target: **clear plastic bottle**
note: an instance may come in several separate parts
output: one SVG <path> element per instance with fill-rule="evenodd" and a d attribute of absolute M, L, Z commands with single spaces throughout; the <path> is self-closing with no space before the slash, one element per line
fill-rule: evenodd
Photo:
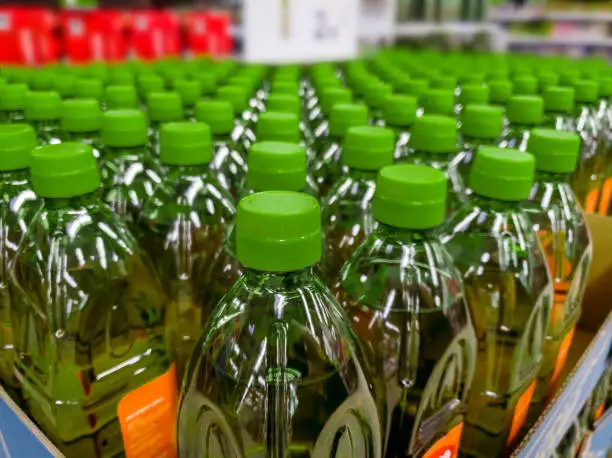
<path fill-rule="evenodd" d="M 104 103 L 105 108 L 109 110 L 128 109 L 139 109 L 139 104 L 138 95 L 135 87 L 131 86 L 112 85 L 107 87 L 105 90 Z"/>
<path fill-rule="evenodd" d="M 417 117 L 417 98 L 412 96 L 400 95 L 393 95 L 386 98 L 383 108 L 384 125 L 395 132 L 396 140 L 395 159 L 400 160 L 409 156 L 408 142 L 410 137 L 410 130 Z"/>
<path fill-rule="evenodd" d="M 318 187 L 321 197 L 326 196 L 331 187 L 342 174 L 342 166 L 341 162 L 342 154 L 342 143 L 348 129 L 357 126 L 366 126 L 368 123 L 368 114 L 367 109 L 364 105 L 350 104 L 335 104 L 332 108 L 329 120 L 329 136 L 321 137 L 313 144 L 314 159 L 309 165 L 311 173 Z"/>
<path fill-rule="evenodd" d="M 89 145 L 74 143 L 63 143 L 36 148 L 31 154 L 31 174 L 34 191 L 43 201 L 17 251 L 11 271 L 11 315 L 15 330 L 16 371 L 28 413 L 65 455 L 102 458 L 142 453 L 148 456 L 170 456 L 173 450 L 174 436 L 171 428 L 159 428 L 158 424 L 171 424 L 176 406 L 176 375 L 167 353 L 162 320 L 167 301 L 146 255 L 142 252 L 127 227 L 99 198 L 100 179 L 96 161 Z M 141 440 L 143 435 L 148 437 L 145 445 Z"/>
<path fill-rule="evenodd" d="M 319 206 L 315 198 L 302 193 L 269 191 L 248 196 L 239 203 L 237 219 L 237 252 L 239 261 L 246 268 L 243 276 L 227 293 L 208 322 L 190 360 L 182 391 L 178 425 L 179 457 L 285 457 L 322 458 L 343 457 L 378 458 L 382 456 L 381 427 L 370 374 L 356 338 L 342 311 L 330 292 L 312 270 L 321 256 L 321 222 Z"/>
<path fill-rule="evenodd" d="M 462 112 L 460 123 L 461 142 L 463 145 L 457 159 L 459 169 L 465 181 L 468 181 L 471 165 L 477 149 L 481 146 L 494 146 L 498 145 L 502 134 L 503 122 L 503 109 L 497 106 L 470 104 Z"/>
<path fill-rule="evenodd" d="M 219 100 L 226 101 L 230 103 L 233 109 L 235 122 L 235 127 L 232 135 L 237 144 L 245 151 L 255 142 L 255 134 L 253 130 L 253 124 L 252 120 L 254 112 L 249 105 L 249 94 L 246 88 L 239 86 L 223 86 L 218 89 L 216 96 Z"/>
<path fill-rule="evenodd" d="M 90 145 L 96 159 L 100 159 L 101 155 L 101 137 L 100 132 L 102 124 L 102 112 L 98 101 L 91 99 L 64 100 L 61 105 L 61 121 L 62 141 L 76 142 Z"/>
<path fill-rule="evenodd" d="M 529 197 L 534 177 L 535 160 L 532 155 L 511 148 L 480 147 L 475 157 L 468 186 L 473 190 L 473 197 L 446 222 L 443 240 L 463 278 L 467 302 L 471 311 L 478 340 L 478 350 L 475 376 L 468 399 L 468 410 L 461 445 L 461 455 L 468 457 L 502 457 L 515 445 L 526 418 L 540 365 L 553 292 L 548 266 L 536 233 L 522 207 L 522 202 Z"/>
<path fill-rule="evenodd" d="M 329 118 L 333 106 L 337 104 L 350 104 L 352 101 L 352 93 L 349 89 L 333 86 L 326 87 L 321 91 L 318 105 L 307 114 L 307 123 L 312 134 L 312 138 L 313 142 L 317 141 L 321 138 L 329 135 Z"/>
<path fill-rule="evenodd" d="M 35 132 L 30 125 L 14 123 L 9 125 L 0 125 L 0 234 L 0 302 L 0 378 L 4 387 L 11 395 L 15 396 L 17 385 L 14 370 L 14 334 L 10 316 L 9 272 L 18 246 L 23 238 L 33 212 L 31 208 L 36 208 L 37 198 L 32 188 L 29 170 L 31 152 L 38 144 Z"/>
<path fill-rule="evenodd" d="M 409 163 L 429 166 L 442 171 L 448 179 L 449 185 L 447 189 L 448 193 L 446 200 L 447 210 L 447 215 L 451 217 L 468 199 L 465 184 L 456 164 L 458 147 L 457 136 L 457 128 L 455 119 L 447 116 L 435 115 L 424 115 L 415 121 L 409 143 L 411 153 L 404 161 Z"/>
<path fill-rule="evenodd" d="M 371 204 L 376 190 L 376 176 L 380 169 L 394 162 L 394 132 L 384 127 L 362 126 L 348 129 L 342 152 L 342 161 L 348 172 L 340 176 L 322 202 L 322 219 L 325 248 L 321 264 L 322 276 L 328 285 L 333 285 L 337 279 L 340 269 L 353 252 L 374 229 L 376 225 L 373 217 Z"/>
<path fill-rule="evenodd" d="M 154 158 L 148 144 L 147 121 L 143 112 L 136 110 L 111 110 L 104 113 L 102 120 L 102 129 L 101 133 L 103 146 L 100 168 L 102 191 L 102 200 L 116 213 L 125 220 L 131 223 L 135 223 L 139 218 L 144 205 L 162 179 L 161 167 Z M 130 223 L 130 229 L 135 229 L 135 225 Z"/>
<path fill-rule="evenodd" d="M 227 227 L 235 218 L 235 208 L 232 197 L 219 183 L 209 166 L 213 156 L 213 142 L 209 126 L 202 123 L 183 122 L 164 124 L 161 129 L 160 144 L 160 160 L 166 170 L 163 181 L 155 190 L 143 209 L 138 223 L 141 229 L 141 246 L 145 247 L 155 264 L 166 293 L 170 299 L 165 316 L 166 331 L 177 367 L 177 374 L 181 377 L 188 358 L 199 336 L 204 323 L 225 291 L 234 283 L 237 269 L 223 251 L 223 243 Z"/>
<path fill-rule="evenodd" d="M 195 117 L 197 121 L 206 123 L 210 128 L 213 136 L 214 148 L 214 154 L 211 166 L 216 172 L 218 180 L 225 189 L 229 190 L 233 196 L 237 197 L 239 190 L 244 182 L 248 167 L 247 162 L 247 152 L 239 141 L 239 131 L 235 130 L 232 106 L 229 102 L 218 100 L 202 100 L 196 104 Z"/>
<path fill-rule="evenodd" d="M 184 117 L 183 107 L 181 98 L 178 92 L 155 92 L 149 94 L 147 98 L 147 114 L 149 122 L 149 139 L 151 148 L 155 155 L 159 157 L 159 134 L 162 124 L 170 122 L 175 122 L 182 121 Z"/>
<path fill-rule="evenodd" d="M 384 383 L 386 395 L 385 405 L 378 410 L 386 414 L 386 458 L 435 456 L 457 457 L 466 409 L 466 402 L 474 371 L 476 356 L 476 337 L 464 296 L 460 274 L 454 266 L 453 260 L 440 241 L 436 228 L 444 222 L 447 181 L 442 172 L 420 165 L 395 165 L 380 169 L 372 212 L 380 225 L 357 249 L 343 267 L 337 297 L 350 318 L 376 373 L 378 383 Z"/>
<path fill-rule="evenodd" d="M 533 95 L 517 95 L 511 97 L 508 101 L 506 107 L 506 116 L 508 121 L 508 125 L 505 130 L 500 146 L 518 149 L 521 151 L 525 151 L 531 130 L 536 127 L 542 124 L 544 112 L 544 103 L 541 97 Z"/>
<path fill-rule="evenodd" d="M 542 362 L 527 424 L 527 428 L 538 418 L 558 387 L 560 378 L 573 337 L 575 327 L 581 312 L 581 305 L 592 257 L 592 246 L 590 234 L 581 207 L 570 186 L 570 177 L 577 165 L 580 147 L 580 138 L 577 134 L 546 129 L 533 129 L 526 150 L 536 158 L 536 176 L 530 198 L 532 205 L 526 205 L 525 209 L 542 244 L 553 280 L 554 298 L 544 349 Z"/>
<path fill-rule="evenodd" d="M 36 132 L 40 145 L 60 143 L 61 141 L 60 123 L 61 111 L 61 98 L 58 93 L 52 91 L 44 92 L 30 92 L 26 95 L 24 116 L 26 121 L 33 126 Z"/>
<path fill-rule="evenodd" d="M 549 86 L 543 89 L 542 96 L 544 103 L 544 118 L 543 127 L 552 128 L 558 130 L 576 132 L 575 120 L 573 115 L 575 107 L 574 87 Z"/>

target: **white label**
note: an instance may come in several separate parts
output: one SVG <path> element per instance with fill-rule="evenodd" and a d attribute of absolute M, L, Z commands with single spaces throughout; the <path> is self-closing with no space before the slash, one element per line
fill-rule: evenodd
<path fill-rule="evenodd" d="M 0 16 L 0 31 L 9 31 L 11 28 L 11 15 L 8 13 L 1 13 Z"/>
<path fill-rule="evenodd" d="M 364 43 L 376 45 L 382 42 L 391 43 L 395 37 L 395 31 L 397 4 L 396 0 L 360 0 L 359 35 L 360 40 Z"/>
<path fill-rule="evenodd" d="M 358 51 L 358 39 L 357 35 L 359 8 L 359 0 L 245 0 L 243 13 L 245 52 L 244 57 L 246 61 L 269 63 L 296 62 L 310 62 L 351 58 L 356 56 Z"/>

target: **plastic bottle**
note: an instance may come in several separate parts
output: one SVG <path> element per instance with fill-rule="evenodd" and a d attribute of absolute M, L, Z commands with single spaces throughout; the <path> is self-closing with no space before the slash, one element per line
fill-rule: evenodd
<path fill-rule="evenodd" d="M 557 86 L 559 82 L 559 75 L 553 72 L 547 71 L 542 71 L 535 75 L 538 81 L 539 93 L 543 93 L 546 88 L 550 86 Z"/>
<path fill-rule="evenodd" d="M 488 82 L 489 94 L 489 105 L 500 106 L 505 110 L 506 104 L 512 95 L 512 83 L 508 80 L 497 80 Z"/>
<path fill-rule="evenodd" d="M 105 91 L 104 102 L 105 108 L 110 110 L 127 109 L 139 109 L 139 104 L 138 95 L 134 86 L 127 86 L 113 85 L 107 87 Z"/>
<path fill-rule="evenodd" d="M 81 99 L 94 99 L 100 102 L 103 100 L 104 91 L 104 87 L 102 82 L 98 80 L 94 79 L 77 79 L 75 83 L 75 93 L 74 97 Z"/>
<path fill-rule="evenodd" d="M 165 290 L 170 298 L 165 317 L 165 326 L 177 367 L 177 372 L 181 378 L 188 358 L 200 334 L 201 328 L 220 298 L 236 279 L 231 261 L 222 250 L 227 225 L 236 217 L 233 199 L 221 186 L 209 166 L 213 156 L 213 144 L 210 128 L 204 123 L 181 122 L 164 124 L 161 129 L 160 146 L 160 161 L 167 168 L 163 181 L 155 190 L 143 209 L 139 222 L 142 232 L 142 246 L 146 247 L 157 268 Z"/>
<path fill-rule="evenodd" d="M 155 92 L 149 94 L 147 98 L 147 114 L 149 121 L 149 139 L 151 147 L 156 156 L 159 156 L 159 134 L 162 123 L 182 121 L 184 116 L 183 107 L 180 95 L 176 92 Z"/>
<path fill-rule="evenodd" d="M 252 120 L 254 111 L 249 107 L 249 94 L 247 89 L 237 86 L 222 86 L 217 91 L 217 99 L 229 102 L 233 109 L 236 126 L 234 132 L 234 139 L 244 151 L 247 151 L 251 144 L 255 142 L 255 134 L 253 130 L 253 124 Z"/>
<path fill-rule="evenodd" d="M 366 126 L 368 123 L 368 114 L 367 109 L 364 105 L 348 104 L 335 104 L 332 108 L 329 120 L 329 135 L 318 139 L 313 145 L 314 159 L 309 165 L 311 173 L 318 187 L 321 197 L 327 195 L 332 185 L 336 182 L 342 171 L 342 166 L 341 162 L 342 154 L 342 143 L 348 129 L 355 126 Z"/>
<path fill-rule="evenodd" d="M 98 196 L 100 181 L 97 165 L 90 146 L 83 144 L 63 143 L 36 148 L 31 154 L 31 173 L 34 190 L 43 201 L 16 254 L 11 273 L 12 323 L 19 329 L 30 330 L 15 334 L 16 371 L 28 412 L 45 433 L 66 456 L 109 457 L 126 454 L 143 453 L 148 456 L 171 455 L 174 440 L 172 428 L 151 428 L 146 419 L 153 418 L 172 424 L 176 402 L 176 375 L 167 354 L 162 321 L 166 300 L 148 260 L 124 223 L 101 202 Z M 145 433 L 149 441 L 144 445 L 141 439 Z"/>
<path fill-rule="evenodd" d="M 61 107 L 61 121 L 62 141 L 82 143 L 90 145 L 96 159 L 100 159 L 102 146 L 100 132 L 102 124 L 102 113 L 99 102 L 92 99 L 76 99 L 63 101 Z"/>
<path fill-rule="evenodd" d="M 58 93 L 52 91 L 29 92 L 26 96 L 24 113 L 25 120 L 34 127 L 40 145 L 60 143 L 61 141 L 60 125 L 61 109 L 61 98 Z"/>
<path fill-rule="evenodd" d="M 365 86 L 364 99 L 369 108 L 370 116 L 370 124 L 376 125 L 380 121 L 384 120 L 383 107 L 387 98 L 392 95 L 392 88 L 390 85 L 386 84 L 379 80 L 375 80 L 370 82 Z"/>
<path fill-rule="evenodd" d="M 447 188 L 448 194 L 446 199 L 447 215 L 451 215 L 455 212 L 468 200 L 465 184 L 456 164 L 458 147 L 456 122 L 454 118 L 438 115 L 424 115 L 416 120 L 413 126 L 409 144 L 411 153 L 404 161 L 409 163 L 429 166 L 442 171 L 448 180 L 449 184 Z"/>
<path fill-rule="evenodd" d="M 373 218 L 371 205 L 376 189 L 376 175 L 381 168 L 393 164 L 394 144 L 394 136 L 392 131 L 384 127 L 362 126 L 348 129 L 342 152 L 342 160 L 348 172 L 339 177 L 322 201 L 322 219 L 325 249 L 321 265 L 323 279 L 332 286 L 338 277 L 339 270 L 353 252 L 374 229 L 376 224 Z"/>
<path fill-rule="evenodd" d="M 452 451 L 448 456 L 456 456 L 463 428 L 467 397 L 474 373 L 476 354 L 476 338 L 464 296 L 461 278 L 449 254 L 439 240 L 436 230 L 444 221 L 447 182 L 442 172 L 421 165 L 394 165 L 380 169 L 373 206 L 374 217 L 380 225 L 357 249 L 343 267 L 338 292 L 339 301 L 349 316 L 376 373 L 378 382 L 385 384 L 386 400 L 381 412 L 386 412 L 386 457 L 429 456 L 442 456 L 447 449 Z"/>
<path fill-rule="evenodd" d="M 544 119 L 543 126 L 559 130 L 574 132 L 576 131 L 575 122 L 573 115 L 575 108 L 575 104 L 574 89 L 571 87 L 549 86 L 543 89 L 542 96 L 544 103 Z"/>
<path fill-rule="evenodd" d="M 260 115 L 255 130 L 256 138 L 258 142 L 263 141 L 276 141 L 294 143 L 303 143 L 303 139 L 299 124 L 299 118 L 297 114 L 282 112 L 276 112 L 268 111 Z"/>
<path fill-rule="evenodd" d="M 76 93 L 76 76 L 69 74 L 65 74 L 55 74 L 53 77 L 53 86 L 52 90 L 56 91 L 64 100 L 69 99 L 74 97 Z"/>
<path fill-rule="evenodd" d="M 384 126 L 388 127 L 395 132 L 396 140 L 395 159 L 399 160 L 405 158 L 409 155 L 408 144 L 410 136 L 410 130 L 417 117 L 417 101 L 416 97 L 403 95 L 392 95 L 387 98 L 383 107 Z"/>
<path fill-rule="evenodd" d="M 144 74 L 137 77 L 137 88 L 141 103 L 144 105 L 148 102 L 148 95 L 152 93 L 164 92 L 165 88 L 164 82 L 162 78 L 156 75 L 152 74 Z"/>
<path fill-rule="evenodd" d="M 328 123 L 330 114 L 333 106 L 337 104 L 350 104 L 352 101 L 352 94 L 349 89 L 331 86 L 325 88 L 321 91 L 319 104 L 307 114 L 307 123 L 312 134 L 312 141 L 314 142 L 323 137 L 329 135 L 329 128 Z"/>
<path fill-rule="evenodd" d="M 456 116 L 461 116 L 461 114 L 467 106 L 473 104 L 479 106 L 488 104 L 489 100 L 489 90 L 488 86 L 481 84 L 466 84 L 462 85 L 455 110 Z"/>
<path fill-rule="evenodd" d="M 533 96 L 538 94 L 538 78 L 528 75 L 522 75 L 517 77 L 513 81 L 513 94 L 521 96 Z"/>
<path fill-rule="evenodd" d="M 455 104 L 455 96 L 454 91 L 445 89 L 429 89 L 424 95 L 422 99 L 422 114 L 429 115 L 433 115 L 454 116 Z"/>
<path fill-rule="evenodd" d="M 122 218 L 131 223 L 135 223 L 139 218 L 144 204 L 150 197 L 153 191 L 162 180 L 162 172 L 148 145 L 147 124 L 145 115 L 139 110 L 111 110 L 104 113 L 102 120 L 102 140 L 103 148 L 100 169 L 102 188 L 102 200 Z M 134 224 L 129 225 L 134 230 Z"/>
<path fill-rule="evenodd" d="M 543 123 L 544 103 L 541 97 L 533 95 L 517 95 L 512 97 L 507 101 L 506 112 L 506 116 L 508 120 L 508 125 L 499 146 L 514 148 L 525 151 L 531 130 Z"/>
<path fill-rule="evenodd" d="M 184 110 L 183 119 L 195 121 L 195 106 L 202 96 L 202 89 L 201 84 L 195 80 L 180 79 L 174 82 L 174 90 L 180 95 Z"/>
<path fill-rule="evenodd" d="M 468 181 L 469 171 L 476 151 L 481 145 L 490 146 L 494 146 L 498 145 L 502 134 L 503 120 L 503 110 L 496 106 L 471 104 L 467 106 L 462 112 L 460 129 L 462 148 L 457 161 L 459 169 L 465 181 Z"/>
<path fill-rule="evenodd" d="M 570 186 L 570 177 L 577 165 L 580 148 L 580 138 L 577 134 L 546 129 L 533 129 L 526 150 L 536 158 L 536 176 L 530 198 L 532 204 L 524 207 L 542 244 L 553 280 L 554 296 L 543 356 L 543 360 L 533 398 L 527 426 L 533 424 L 558 388 L 561 373 L 573 338 L 575 327 L 581 312 L 581 305 L 592 257 L 592 246 L 590 234 L 580 205 Z"/>
<path fill-rule="evenodd" d="M 480 147 L 475 157 L 471 172 L 469 186 L 473 191 L 472 199 L 446 221 L 443 241 L 462 275 L 468 304 L 473 318 L 478 340 L 478 351 L 475 376 L 468 399 L 468 409 L 461 445 L 461 454 L 465 456 L 486 457 L 504 456 L 515 445 L 526 418 L 541 360 L 552 295 L 552 285 L 543 251 L 527 215 L 522 209 L 521 202 L 528 198 L 533 183 L 535 162 L 532 155 L 511 148 Z"/>
<path fill-rule="evenodd" d="M 239 203 L 237 219 L 237 252 L 239 261 L 246 268 L 243 276 L 226 294 L 203 330 L 201 338 L 191 358 L 182 391 L 178 425 L 179 457 L 204 456 L 262 456 L 275 457 L 298 456 L 324 458 L 339 456 L 367 458 L 382 457 L 381 427 L 370 377 L 357 340 L 332 294 L 314 273 L 313 267 L 321 257 L 321 222 L 319 206 L 315 198 L 306 194 L 272 191 L 248 196 Z"/>
<path fill-rule="evenodd" d="M 36 206 L 37 199 L 31 186 L 29 168 L 31 151 L 39 144 L 32 126 L 17 123 L 9 125 L 0 125 L 0 226 L 2 233 L 0 240 L 0 378 L 4 387 L 14 398 L 17 385 L 14 372 L 14 354 L 13 350 L 14 336 L 12 329 L 10 312 L 11 308 L 9 290 L 9 273 L 16 250 L 23 238 L 33 212 L 31 208 Z"/>
<path fill-rule="evenodd" d="M 204 100 L 196 103 L 195 117 L 198 122 L 203 122 L 209 125 L 213 136 L 214 154 L 211 166 L 216 172 L 217 177 L 222 186 L 229 191 L 235 198 L 244 182 L 247 170 L 247 164 L 246 151 L 237 139 L 232 107 L 229 102 L 218 100 Z"/>

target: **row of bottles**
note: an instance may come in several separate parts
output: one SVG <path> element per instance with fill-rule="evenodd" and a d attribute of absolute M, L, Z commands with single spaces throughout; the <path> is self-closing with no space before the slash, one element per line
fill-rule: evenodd
<path fill-rule="evenodd" d="M 119 88 L 101 85 L 107 97 L 63 100 L 52 91 L 25 92 L 26 106 L 58 108 L 14 109 L 1 127 L 2 227 L 2 376 L 4 385 L 67 456 L 156 456 L 173 453 L 175 434 L 168 426 L 176 407 L 177 378 L 183 380 L 178 421 L 179 456 L 371 457 L 444 456 L 504 456 L 538 417 L 557 386 L 577 321 L 591 254 L 590 238 L 574 188 L 586 181 L 578 175 L 591 167 L 583 138 L 561 125 L 544 122 L 552 100 L 574 97 L 578 87 L 547 86 L 541 95 L 519 95 L 488 105 L 497 83 L 433 78 L 446 88 L 437 94 L 401 68 L 402 59 L 393 54 L 369 62 L 313 66 L 307 74 L 295 65 L 269 71 L 262 67 L 207 63 L 206 69 L 228 68 L 224 83 L 211 92 L 192 91 L 188 110 L 179 91 L 167 91 L 163 76 L 141 74 Z M 0 85 L 0 111 L 17 83 Z M 130 92 L 130 107 L 110 102 L 122 94 Z M 196 87 L 205 71 L 177 85 Z M 514 87 L 530 86 L 517 76 Z"/>

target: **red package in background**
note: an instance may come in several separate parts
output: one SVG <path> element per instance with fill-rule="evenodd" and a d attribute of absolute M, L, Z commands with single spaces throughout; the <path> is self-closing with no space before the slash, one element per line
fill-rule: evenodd
<path fill-rule="evenodd" d="M 57 28 L 57 20 L 55 14 L 50 9 L 35 7 L 11 7 L 0 9 L 0 39 L 2 43 L 0 54 L 0 60 L 6 63 L 22 65 L 38 65 L 56 62 L 59 55 L 59 47 L 56 34 Z"/>
<path fill-rule="evenodd" d="M 210 11 L 206 12 L 202 11 L 194 11 L 185 14 L 185 25 L 187 49 L 192 55 L 203 55 L 224 56 L 230 54 L 232 50 L 232 41 L 230 33 L 231 22 L 231 18 L 228 13 L 221 11 Z"/>
<path fill-rule="evenodd" d="M 148 60 L 154 59 L 167 56 L 179 55 L 181 51 L 180 34 L 180 30 L 178 18 L 175 14 L 169 11 L 143 10 L 141 11 L 132 11 L 129 22 L 129 50 L 131 57 Z"/>
<path fill-rule="evenodd" d="M 84 11 L 74 10 L 72 11 L 62 11 L 61 16 L 62 41 L 64 54 L 70 63 L 87 63 L 93 61 L 119 61 L 125 58 L 127 47 L 125 32 L 125 18 L 123 12 L 112 10 L 98 10 Z"/>

